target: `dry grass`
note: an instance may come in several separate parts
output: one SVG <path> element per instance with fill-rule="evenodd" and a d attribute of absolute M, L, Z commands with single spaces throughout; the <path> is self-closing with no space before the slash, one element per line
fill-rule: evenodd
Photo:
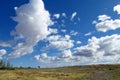
<path fill-rule="evenodd" d="M 0 70 L 0 80 L 120 80 L 120 65 L 99 65 L 97 66 L 87 66 L 79 67 L 81 66 L 67 67 L 60 68 L 48 69 L 23 69 L 7 70 Z"/>

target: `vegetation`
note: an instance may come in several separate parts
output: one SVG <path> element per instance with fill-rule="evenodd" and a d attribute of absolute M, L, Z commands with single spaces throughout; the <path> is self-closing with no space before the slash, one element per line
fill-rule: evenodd
<path fill-rule="evenodd" d="M 34 68 L 26 69 L 28 68 L 24 69 L 20 69 L 18 68 L 14 70 L 3 70 L 1 71 L 0 69 L 0 80 L 120 80 L 120 65 L 94 65 L 90 66 L 74 66 L 68 67 L 56 68 L 46 69 L 48 68 L 32 69 Z"/>
<path fill-rule="evenodd" d="M 12 66 L 9 61 L 6 61 L 0 60 L 0 69 L 12 69 Z"/>

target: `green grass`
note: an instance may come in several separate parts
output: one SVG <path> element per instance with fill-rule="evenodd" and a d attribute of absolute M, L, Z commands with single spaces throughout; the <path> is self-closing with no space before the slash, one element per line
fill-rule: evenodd
<path fill-rule="evenodd" d="M 120 65 L 93 65 L 91 66 L 78 66 L 64 67 L 60 68 L 44 69 L 23 69 L 7 70 L 0 70 L 0 80 L 120 80 Z"/>

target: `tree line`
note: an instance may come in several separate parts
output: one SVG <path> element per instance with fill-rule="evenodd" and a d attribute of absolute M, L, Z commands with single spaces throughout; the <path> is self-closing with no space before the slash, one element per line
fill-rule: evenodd
<path fill-rule="evenodd" d="M 12 69 L 12 64 L 8 61 L 6 61 L 0 60 L 0 69 Z"/>

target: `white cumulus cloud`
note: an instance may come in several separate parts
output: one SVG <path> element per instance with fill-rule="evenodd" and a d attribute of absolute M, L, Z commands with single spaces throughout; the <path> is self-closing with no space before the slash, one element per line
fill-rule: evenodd
<path fill-rule="evenodd" d="M 90 58 L 94 61 L 99 61 L 97 60 L 102 61 L 109 61 L 113 62 L 119 59 L 120 53 L 119 54 L 120 50 L 120 46 L 118 44 L 120 41 L 120 35 L 116 34 L 114 34 L 114 35 L 102 37 L 100 38 L 92 37 L 92 38 L 88 40 L 88 44 L 87 45 L 76 48 L 74 52 L 74 56 L 85 57 L 89 57 L 88 59 Z"/>
<path fill-rule="evenodd" d="M 1 49 L 0 52 L 0 59 L 2 59 L 2 56 L 6 54 L 8 52 L 4 49 Z"/>
<path fill-rule="evenodd" d="M 58 33 L 58 29 L 54 28 L 49 28 L 50 35 L 51 34 L 57 34 Z"/>
<path fill-rule="evenodd" d="M 119 15 L 120 13 L 120 4 L 119 4 L 115 6 L 114 5 L 113 11 L 116 11 Z"/>
<path fill-rule="evenodd" d="M 15 8 L 16 14 L 17 16 L 12 19 L 18 23 L 16 27 L 15 28 L 14 33 L 14 37 L 19 37 L 19 40 L 24 41 L 19 43 L 18 43 L 14 49 L 14 50 L 9 56 L 9 57 L 14 58 L 15 58 L 25 55 L 29 53 L 32 53 L 34 51 L 33 48 L 40 40 L 42 40 L 47 37 L 50 33 L 48 27 L 49 26 L 53 24 L 53 22 L 51 21 L 49 12 L 45 9 L 44 4 L 42 0 L 29 0 L 31 1 L 27 4 L 25 4 L 17 8 Z"/>
<path fill-rule="evenodd" d="M 47 58 L 47 56 L 48 58 L 47 53 L 42 53 L 42 54 L 34 56 L 34 57 L 36 60 L 43 59 Z"/>
<path fill-rule="evenodd" d="M 49 62 L 47 53 L 43 53 L 39 55 L 35 55 L 34 58 L 36 60 L 40 62 L 45 63 Z"/>
<path fill-rule="evenodd" d="M 54 14 L 53 16 L 57 19 L 61 18 L 60 17 L 60 14 Z"/>
<path fill-rule="evenodd" d="M 41 55 L 39 55 L 35 56 L 37 61 L 43 62 L 44 63 L 48 62 L 52 64 L 52 63 L 57 62 L 57 63 L 59 62 L 63 63 L 61 62 L 67 63 L 69 62 L 71 64 L 78 63 L 82 63 L 89 62 L 90 64 L 97 63 L 119 63 L 116 61 L 119 61 L 120 57 L 120 45 L 117 44 L 120 42 L 120 35 L 116 34 L 114 34 L 114 35 L 102 37 L 100 38 L 92 37 L 92 38 L 88 40 L 88 44 L 83 46 L 78 47 L 71 51 L 70 49 L 63 50 L 60 52 L 61 53 L 55 56 L 46 56 L 46 53 L 45 55 L 45 59 L 44 57 L 42 58 L 41 59 Z"/>
<path fill-rule="evenodd" d="M 71 58 L 72 56 L 72 52 L 69 50 L 64 50 L 59 56 L 59 58 Z"/>
<path fill-rule="evenodd" d="M 74 46 L 74 41 L 70 39 L 70 36 L 68 35 L 63 36 L 59 35 L 54 35 L 50 36 L 46 39 L 49 41 L 49 45 L 45 47 L 47 48 L 45 49 L 52 49 L 50 48 L 61 50 L 63 50 L 71 48 Z"/>
<path fill-rule="evenodd" d="M 79 41 L 76 41 L 76 44 L 81 44 L 83 42 Z"/>
<path fill-rule="evenodd" d="M 115 30 L 119 28 L 120 28 L 120 19 L 116 19 L 114 20 L 109 17 L 110 16 L 104 15 L 100 15 L 98 18 L 99 22 L 96 23 L 96 27 L 97 31 L 107 32 L 107 31 L 111 30 Z"/>
<path fill-rule="evenodd" d="M 111 19 L 111 17 L 107 15 L 103 14 L 105 15 L 99 15 L 98 18 L 99 21 L 104 21 L 110 19 Z"/>
<path fill-rule="evenodd" d="M 34 58 L 36 60 L 42 63 L 47 63 L 60 62 L 70 62 L 72 58 L 72 54 L 71 50 L 67 49 L 69 50 L 63 50 L 59 55 L 55 56 L 47 56 L 47 54 L 45 53 L 39 55 L 35 55 Z M 44 56 L 46 57 L 41 57 Z"/>

